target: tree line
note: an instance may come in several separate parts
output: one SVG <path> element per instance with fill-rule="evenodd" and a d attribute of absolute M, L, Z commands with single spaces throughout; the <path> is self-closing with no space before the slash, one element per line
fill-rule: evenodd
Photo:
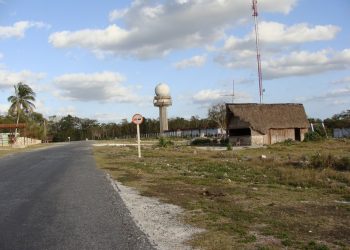
<path fill-rule="evenodd" d="M 0 123 L 5 124 L 13 124 L 26 123 L 26 130 L 17 132 L 10 129 L 4 129 L 0 132 L 14 133 L 17 136 L 25 136 L 40 139 L 44 141 L 53 141 L 55 142 L 71 140 L 100 139 L 111 139 L 135 136 L 136 132 L 136 126 L 131 122 L 124 118 L 120 123 L 99 123 L 97 120 L 69 115 L 63 117 L 51 116 L 47 119 L 41 114 L 34 111 L 35 107 L 34 103 L 36 94 L 29 85 L 20 82 L 14 86 L 14 94 L 9 97 L 10 107 L 7 114 L 0 116 Z M 198 129 L 214 128 L 222 125 L 213 115 L 212 111 L 207 118 L 202 119 L 197 116 L 193 116 L 189 119 L 178 117 L 169 119 L 169 130 L 188 129 Z M 156 135 L 159 131 L 159 119 L 145 118 L 143 123 L 139 126 L 141 134 Z M 219 106 L 223 110 L 224 104 L 215 105 L 211 108 L 216 111 Z"/>
<path fill-rule="evenodd" d="M 8 113 L 4 115 L 0 115 L 0 124 L 8 123 L 11 124 L 25 123 L 27 127 L 26 130 L 26 136 L 28 137 L 57 142 L 71 140 L 80 140 L 91 139 L 95 140 L 131 137 L 135 136 L 136 132 L 136 127 L 132 122 L 125 119 L 118 123 L 101 123 L 96 120 L 69 115 L 63 117 L 51 116 L 47 119 L 41 114 L 35 111 L 35 92 L 27 85 L 19 82 L 14 88 L 14 94 L 7 98 L 11 105 Z M 211 106 L 208 110 L 208 118 L 200 118 L 197 116 L 193 116 L 189 119 L 178 117 L 169 119 L 169 130 L 199 129 L 216 128 L 221 128 L 225 129 L 226 123 L 226 111 L 225 104 L 218 104 Z M 350 127 L 350 109 L 342 112 L 324 120 L 310 118 L 309 121 L 315 124 L 317 128 L 321 131 L 320 124 L 323 122 L 328 129 Z M 159 119 L 145 118 L 143 123 L 139 126 L 141 134 L 156 135 L 159 131 Z M 2 130 L 1 132 L 14 132 L 9 130 Z"/>

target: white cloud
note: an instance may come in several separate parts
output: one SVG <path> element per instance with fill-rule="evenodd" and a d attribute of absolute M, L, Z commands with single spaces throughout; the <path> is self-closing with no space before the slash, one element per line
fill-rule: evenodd
<path fill-rule="evenodd" d="M 9 104 L 4 104 L 0 103 L 0 115 L 6 115 L 8 111 L 9 107 Z"/>
<path fill-rule="evenodd" d="M 219 89 L 206 89 L 199 91 L 197 94 L 193 95 L 192 100 L 194 103 L 201 104 L 215 103 L 224 102 L 231 102 L 232 100 L 232 96 L 227 93 L 227 91 Z M 252 100 L 251 96 L 245 93 L 240 92 L 236 92 L 238 93 L 235 93 L 234 100 L 240 102 L 248 102 Z"/>
<path fill-rule="evenodd" d="M 323 103 L 326 102 L 330 103 L 334 105 L 339 105 L 343 104 L 350 103 L 350 86 L 347 86 L 347 87 L 335 89 L 329 91 L 320 95 L 309 97 L 301 97 L 296 100 L 297 101 L 310 102 L 319 102 Z"/>
<path fill-rule="evenodd" d="M 109 14 L 109 21 L 112 22 L 113 22 L 124 17 L 127 13 L 128 11 L 127 7 L 126 9 L 116 10 L 111 11 Z"/>
<path fill-rule="evenodd" d="M 49 25 L 46 24 L 42 22 L 22 21 L 20 21 L 15 23 L 11 26 L 0 26 L 0 39 L 12 38 L 13 37 L 19 38 L 23 38 L 25 34 L 26 30 L 28 30 L 30 28 L 49 28 Z"/>
<path fill-rule="evenodd" d="M 345 69 L 350 57 L 348 50 L 338 51 L 324 50 L 313 52 L 303 51 L 299 51 L 297 46 L 308 42 L 323 41 L 334 39 L 340 30 L 339 27 L 332 25 L 322 25 L 311 26 L 304 23 L 287 26 L 283 24 L 274 22 L 262 22 L 260 25 L 260 37 L 262 56 L 263 79 L 271 79 L 292 76 L 308 75 L 320 73 L 324 71 Z M 249 34 L 242 38 L 232 36 L 227 38 L 222 49 L 215 58 L 215 62 L 230 68 L 250 68 L 255 70 L 256 66 L 255 33 L 253 29 Z"/>
<path fill-rule="evenodd" d="M 346 77 L 341 79 L 335 80 L 330 83 L 335 84 L 350 84 L 350 76 L 348 77 Z"/>
<path fill-rule="evenodd" d="M 162 14 L 164 13 L 164 6 L 162 5 L 158 5 L 154 7 L 145 7 L 142 9 L 142 13 L 148 18 L 149 18 L 153 19 L 158 17 Z"/>
<path fill-rule="evenodd" d="M 275 58 L 265 61 L 264 60 L 262 64 L 263 72 L 263 79 L 274 79 L 283 77 L 294 76 L 310 75 L 322 73 L 333 70 L 342 70 L 350 68 L 350 49 L 345 49 L 341 51 L 323 50 L 315 52 L 302 51 L 298 52 L 293 52 L 290 54 L 279 58 Z"/>
<path fill-rule="evenodd" d="M 292 38 L 298 34 L 297 29 L 303 26 L 298 25 L 287 28 L 283 28 L 284 32 L 276 32 L 282 36 L 276 35 L 271 35 L 268 42 L 269 46 L 262 46 L 262 67 L 263 79 L 267 80 L 292 76 L 300 76 L 317 74 L 334 70 L 344 70 L 350 68 L 350 49 L 345 49 L 341 51 L 336 51 L 329 49 L 312 52 L 308 51 L 298 50 L 293 51 L 295 45 L 304 42 L 308 42 L 333 38 L 339 30 L 334 26 L 319 26 L 304 30 L 304 27 L 300 31 L 301 35 L 297 38 Z M 231 68 L 250 68 L 255 70 L 256 66 L 256 52 L 254 49 L 254 40 L 250 36 L 243 39 L 239 39 L 231 37 L 227 40 L 222 51 L 216 56 L 215 61 L 222 65 Z M 287 45 L 292 46 L 286 50 L 282 47 Z M 292 51 L 287 55 L 288 51 Z"/>
<path fill-rule="evenodd" d="M 86 74 L 84 73 L 66 74 L 55 78 L 54 80 L 55 84 L 59 89 L 60 96 L 66 98 L 74 100 L 83 101 L 99 101 L 103 102 L 107 101 L 122 102 L 134 102 L 138 99 L 132 88 L 123 86 L 123 82 L 125 81 L 125 77 L 124 77 L 118 73 L 110 72 L 101 72 L 99 73 Z"/>
<path fill-rule="evenodd" d="M 317 25 L 313 27 L 307 24 L 303 23 L 293 25 L 289 27 L 281 23 L 273 22 L 261 22 L 259 26 L 259 37 L 262 47 L 266 47 L 269 46 L 275 48 L 276 44 L 283 47 L 290 45 L 300 44 L 305 42 L 324 41 L 331 40 L 335 38 L 340 29 L 339 27 L 332 25 Z M 235 50 L 242 50 L 253 49 L 255 45 L 255 32 L 253 31 L 243 38 L 238 38 L 231 35 L 225 42 L 224 49 L 228 51 Z"/>
<path fill-rule="evenodd" d="M 240 84 L 250 84 L 254 83 L 254 79 L 252 78 L 240 78 L 242 79 L 238 79 L 237 82 L 235 79 L 235 83 Z"/>
<path fill-rule="evenodd" d="M 19 72 L 14 72 L 3 69 L 0 68 L 0 89 L 4 88 L 8 88 L 11 87 L 19 82 L 23 82 L 30 85 L 33 89 L 33 85 L 36 85 L 38 81 L 39 81 L 45 77 L 45 73 L 40 73 L 32 72 L 28 70 L 24 70 Z"/>
<path fill-rule="evenodd" d="M 40 99 L 37 97 L 35 101 L 35 107 L 36 107 L 35 111 L 40 113 L 47 117 L 50 115 L 52 115 L 52 111 L 51 107 L 50 107 L 41 99 Z"/>
<path fill-rule="evenodd" d="M 49 41 L 53 46 L 58 48 L 79 47 L 87 48 L 92 51 L 101 50 L 107 52 L 111 52 L 118 56 L 123 55 L 134 56 L 140 58 L 148 58 L 164 56 L 173 50 L 210 46 L 215 42 L 225 37 L 225 30 L 239 23 L 241 19 L 251 15 L 251 8 L 250 3 L 245 0 L 213 0 L 163 1 L 159 0 L 147 1 L 140 1 L 136 0 L 126 9 L 112 11 L 109 16 L 112 21 L 123 17 L 123 28 L 114 24 L 102 29 L 87 29 L 75 31 L 64 31 L 51 34 Z M 262 11 L 269 12 L 278 12 L 287 13 L 292 9 L 297 0 L 284 0 L 277 3 L 273 0 L 265 0 L 261 7 Z"/>
<path fill-rule="evenodd" d="M 185 4 L 189 2 L 189 0 L 177 0 L 175 1 L 179 4 Z"/>
<path fill-rule="evenodd" d="M 259 1 L 259 4 L 258 2 L 260 12 L 268 10 L 272 12 L 281 12 L 285 14 L 287 14 L 296 6 L 297 2 L 298 1 Z"/>
<path fill-rule="evenodd" d="M 76 108 L 73 106 L 64 106 L 66 107 L 62 107 L 56 112 L 54 113 L 59 117 L 63 117 L 69 115 L 75 116 L 77 113 Z"/>
<path fill-rule="evenodd" d="M 174 64 L 175 68 L 178 69 L 185 69 L 191 67 L 200 67 L 204 65 L 206 61 L 206 56 L 204 55 L 200 55 L 202 56 L 195 56 L 188 59 L 183 60 Z"/>

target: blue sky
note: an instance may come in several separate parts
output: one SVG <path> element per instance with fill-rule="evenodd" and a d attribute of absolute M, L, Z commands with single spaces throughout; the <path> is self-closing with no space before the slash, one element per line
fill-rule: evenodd
<path fill-rule="evenodd" d="M 56 1 L 32 0 L 24 1 L 0 0 L 0 111 L 3 115 L 8 109 L 7 97 L 13 92 L 13 85 L 20 81 L 29 84 L 37 94 L 36 109 L 46 116 L 68 114 L 96 119 L 102 122 L 117 122 L 125 118 L 130 119 L 134 113 L 140 113 L 147 117 L 158 118 L 158 111 L 153 105 L 154 88 L 160 81 L 170 85 L 173 103 L 168 112 L 170 117 L 178 116 L 188 118 L 194 115 L 205 117 L 209 106 L 219 102 L 231 102 L 232 81 L 235 81 L 235 102 L 259 102 L 251 0 L 200 0 L 98 1 L 94 0 Z M 302 102 L 309 117 L 325 118 L 350 108 L 350 31 L 349 24 L 350 0 L 327 0 L 258 0 L 263 82 L 265 103 Z"/>

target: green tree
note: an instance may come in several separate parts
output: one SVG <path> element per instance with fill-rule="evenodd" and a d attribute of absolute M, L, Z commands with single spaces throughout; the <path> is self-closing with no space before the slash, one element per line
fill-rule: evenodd
<path fill-rule="evenodd" d="M 220 129 L 225 130 L 226 126 L 226 107 L 224 103 L 220 103 L 210 107 L 208 110 L 208 119 L 216 123 Z"/>
<path fill-rule="evenodd" d="M 324 121 L 325 125 L 329 128 L 346 128 L 350 127 L 350 110 L 347 110 L 340 113 L 341 114 L 336 114 L 330 118 L 329 118 Z"/>
<path fill-rule="evenodd" d="M 9 97 L 8 96 L 8 100 L 11 104 L 10 108 L 9 109 L 9 113 L 17 116 L 16 123 L 16 125 L 18 125 L 20 118 L 21 114 L 25 112 L 31 112 L 34 110 L 35 106 L 33 102 L 35 101 L 35 93 L 30 86 L 21 82 L 20 82 L 16 85 L 14 85 L 15 93 L 16 94 Z M 17 128 L 16 130 L 16 135 L 17 133 Z"/>

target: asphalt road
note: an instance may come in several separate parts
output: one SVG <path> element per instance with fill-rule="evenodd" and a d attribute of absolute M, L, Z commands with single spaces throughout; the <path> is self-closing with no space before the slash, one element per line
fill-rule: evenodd
<path fill-rule="evenodd" d="M 37 249 L 153 249 L 147 238 L 136 226 L 130 217 L 129 213 L 118 194 L 114 190 L 102 171 L 96 169 L 95 162 L 93 158 L 91 145 L 87 142 L 75 143 L 75 142 L 31 152 L 22 153 L 0 158 L 0 249 Z"/>

